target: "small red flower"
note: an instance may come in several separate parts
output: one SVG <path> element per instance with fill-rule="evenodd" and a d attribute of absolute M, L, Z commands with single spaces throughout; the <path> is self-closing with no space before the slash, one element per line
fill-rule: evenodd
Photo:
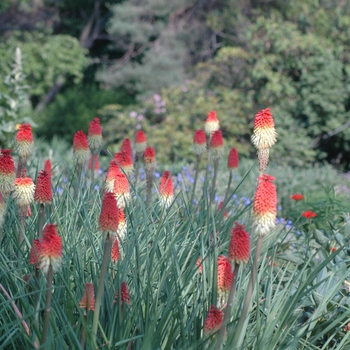
<path fill-rule="evenodd" d="M 152 171 L 155 169 L 156 163 L 156 154 L 154 148 L 150 147 L 146 147 L 144 154 L 144 163 L 146 171 Z"/>
<path fill-rule="evenodd" d="M 238 149 L 232 148 L 229 153 L 227 162 L 227 166 L 229 170 L 233 170 L 237 168 L 238 168 L 239 162 L 239 158 L 237 150 Z"/>
<path fill-rule="evenodd" d="M 316 217 L 318 215 L 314 212 L 309 210 L 308 211 L 304 211 L 301 215 L 306 218 L 309 219 Z"/>
<path fill-rule="evenodd" d="M 16 172 L 14 162 L 12 156 L 10 155 L 11 151 L 12 150 L 3 149 L 1 150 L 0 163 L 0 192 L 5 195 L 7 195 L 12 191 L 14 187 L 14 183 L 16 176 Z"/>
<path fill-rule="evenodd" d="M 222 201 L 221 200 L 218 206 L 218 211 L 220 211 L 224 208 L 223 207 L 224 202 Z M 228 211 L 227 210 L 225 206 L 224 211 L 224 215 L 223 215 L 225 219 L 227 219 L 229 215 Z"/>
<path fill-rule="evenodd" d="M 206 136 L 205 132 L 202 130 L 196 130 L 194 134 L 193 143 L 192 147 L 193 151 L 196 155 L 201 155 L 205 153 L 207 149 Z"/>
<path fill-rule="evenodd" d="M 58 234 L 56 225 L 52 224 L 47 224 L 43 231 L 43 237 L 41 240 L 41 263 L 40 267 L 43 269 L 44 273 L 48 273 L 49 265 L 52 264 L 53 273 L 57 271 L 61 264 L 62 258 L 62 243 L 61 238 Z"/>
<path fill-rule="evenodd" d="M 170 206 L 174 198 L 174 191 L 173 184 L 170 172 L 168 171 L 164 171 L 160 181 L 159 191 L 161 203 L 163 205 L 166 207 Z"/>
<path fill-rule="evenodd" d="M 125 138 L 122 143 L 121 148 L 121 153 L 125 152 L 128 156 L 131 160 L 132 158 L 132 153 L 133 155 L 132 150 L 131 143 L 129 138 Z"/>
<path fill-rule="evenodd" d="M 102 130 L 100 124 L 100 119 L 98 118 L 94 118 L 90 123 L 88 133 L 88 143 L 93 153 L 96 153 L 102 146 Z"/>
<path fill-rule="evenodd" d="M 223 321 L 223 317 L 224 317 L 223 311 L 219 309 L 213 305 L 211 305 L 209 312 L 204 324 L 204 333 L 205 335 L 209 335 L 219 330 Z"/>
<path fill-rule="evenodd" d="M 40 239 L 34 239 L 33 244 L 31 248 L 30 253 L 29 263 L 37 268 L 39 268 L 41 260 L 41 244 L 39 240 Z"/>
<path fill-rule="evenodd" d="M 44 169 L 47 173 L 51 175 L 52 171 L 52 167 L 51 162 L 48 158 L 46 161 L 45 159 L 44 165 Z"/>
<path fill-rule="evenodd" d="M 199 257 L 196 262 L 196 267 L 198 268 L 198 272 L 201 273 L 203 272 L 202 258 L 200 257 Z"/>
<path fill-rule="evenodd" d="M 337 251 L 337 248 L 336 247 L 332 247 L 331 246 L 330 251 L 333 252 Z"/>
<path fill-rule="evenodd" d="M 118 209 L 116 201 L 113 193 L 109 192 L 108 192 L 104 194 L 104 195 L 102 203 L 101 211 L 99 219 L 99 229 L 101 232 L 110 233 L 114 233 L 117 231 L 118 227 Z"/>
<path fill-rule="evenodd" d="M 37 184 L 35 188 L 34 197 L 35 201 L 40 203 L 41 204 L 46 204 L 44 203 L 50 204 L 52 200 L 52 196 L 51 177 L 49 173 L 48 173 L 44 170 L 42 170 L 39 174 L 37 180 Z"/>
<path fill-rule="evenodd" d="M 90 153 L 88 139 L 84 132 L 80 130 L 74 134 L 73 143 L 73 154 L 75 161 L 76 159 L 77 164 L 82 164 L 87 163 L 90 157 Z"/>
<path fill-rule="evenodd" d="M 211 134 L 219 129 L 219 121 L 216 115 L 216 111 L 215 110 L 208 112 L 208 116 L 205 123 L 205 131 L 207 135 L 211 135 Z"/>
<path fill-rule="evenodd" d="M 29 177 L 24 177 L 16 178 L 14 184 L 13 198 L 20 209 L 21 210 L 27 210 L 29 206 L 34 199 L 34 196 L 35 186 L 32 179 Z"/>
<path fill-rule="evenodd" d="M 233 276 L 233 270 L 229 258 L 221 254 L 218 258 L 218 290 L 226 293 L 227 292 L 229 291 L 232 284 Z"/>
<path fill-rule="evenodd" d="M 213 132 L 210 142 L 210 146 L 209 150 L 210 152 L 210 156 L 215 159 L 219 159 L 222 158 L 224 150 L 224 144 L 221 130 L 216 130 L 218 131 Z"/>
<path fill-rule="evenodd" d="M 265 174 L 258 177 L 258 183 L 255 195 L 254 197 L 253 212 L 255 220 L 254 222 L 255 230 L 259 236 L 263 236 L 269 233 L 273 229 L 275 228 L 277 200 L 276 188 L 273 182 L 275 177 Z"/>
<path fill-rule="evenodd" d="M 113 243 L 111 251 L 111 256 L 112 262 L 116 262 L 120 257 L 119 242 L 117 237 L 116 237 Z"/>
<path fill-rule="evenodd" d="M 18 154 L 22 161 L 26 162 L 26 161 L 32 153 L 34 144 L 33 141 L 33 136 L 30 124 L 21 124 L 17 133 L 16 138 L 15 148 Z"/>
<path fill-rule="evenodd" d="M 121 285 L 121 305 L 123 305 L 125 303 L 130 303 L 130 296 L 128 288 L 127 283 L 123 281 Z M 116 303 L 118 299 L 118 291 L 116 291 L 114 303 Z"/>
<path fill-rule="evenodd" d="M 84 293 L 82 298 L 79 304 L 79 307 L 84 309 L 94 311 L 95 307 L 94 292 L 94 288 L 92 283 L 86 283 Z"/>
<path fill-rule="evenodd" d="M 245 226 L 235 222 L 235 226 L 231 233 L 231 238 L 230 242 L 228 255 L 231 261 L 237 264 L 245 264 L 249 261 L 250 251 L 250 239 L 248 234 L 245 230 Z"/>
<path fill-rule="evenodd" d="M 296 194 L 291 195 L 291 196 L 290 198 L 296 201 L 299 201 L 304 199 L 304 196 L 301 194 L 296 193 Z"/>
<path fill-rule="evenodd" d="M 136 132 L 135 141 L 135 149 L 136 153 L 142 154 L 144 153 L 147 146 L 147 141 L 146 136 L 144 131 L 139 130 L 139 131 Z"/>

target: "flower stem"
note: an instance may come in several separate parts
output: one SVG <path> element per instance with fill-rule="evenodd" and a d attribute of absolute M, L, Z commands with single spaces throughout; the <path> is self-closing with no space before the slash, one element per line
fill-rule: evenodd
<path fill-rule="evenodd" d="M 43 345 L 42 349 L 50 349 L 50 347 L 48 347 L 46 343 L 49 327 L 50 321 L 51 307 L 52 289 L 53 273 L 52 264 L 50 263 L 47 276 L 47 282 L 46 301 L 45 312 L 43 330 L 42 334 L 41 343 Z"/>
<path fill-rule="evenodd" d="M 210 203 L 211 205 L 214 199 L 215 191 L 215 190 L 217 175 L 218 171 L 219 159 L 215 159 L 214 162 L 214 177 L 213 177 L 211 193 L 210 199 Z"/>
<path fill-rule="evenodd" d="M 42 234 L 44 223 L 44 204 L 41 203 L 40 206 L 39 211 L 39 215 L 38 234 L 40 240 L 42 238 Z"/>
<path fill-rule="evenodd" d="M 232 175 L 232 170 L 230 170 L 229 177 L 229 178 L 226 191 L 223 203 L 224 203 L 224 205 L 226 204 L 228 196 L 230 192 L 230 189 L 232 181 L 233 176 Z"/>
<path fill-rule="evenodd" d="M 257 274 L 257 267 L 260 256 L 262 245 L 263 236 L 259 236 L 256 247 L 251 273 L 249 282 L 243 307 L 239 321 L 235 331 L 235 335 L 233 341 L 234 347 L 231 349 L 239 349 L 239 340 L 247 315 L 248 311 L 251 301 Z"/>
<path fill-rule="evenodd" d="M 233 297 L 236 291 L 237 279 L 239 271 L 239 267 L 240 265 L 236 263 L 234 267 L 234 274 L 233 279 L 228 298 L 226 308 L 225 308 L 223 321 L 219 332 L 216 345 L 215 350 L 220 350 L 224 337 L 226 330 L 227 325 L 229 320 L 232 308 L 233 301 Z"/>
<path fill-rule="evenodd" d="M 104 282 L 108 264 L 109 259 L 111 254 L 112 240 L 109 234 L 107 234 L 104 245 L 103 259 L 101 267 L 101 271 L 100 276 L 97 293 L 95 303 L 95 308 L 93 320 L 92 331 L 93 342 L 96 347 L 97 345 L 96 340 L 98 324 L 101 305 L 102 298 L 104 290 Z"/>
<path fill-rule="evenodd" d="M 85 327 L 87 323 L 87 310 L 84 310 L 84 322 L 82 326 L 81 340 L 80 345 L 81 343 L 81 348 L 84 349 L 86 340 L 86 331 Z"/>
<path fill-rule="evenodd" d="M 198 177 L 200 161 L 202 157 L 201 155 L 197 155 L 196 158 L 196 162 L 195 175 L 193 187 L 190 203 L 190 208 L 193 204 L 194 198 L 195 197 L 195 193 Z"/>

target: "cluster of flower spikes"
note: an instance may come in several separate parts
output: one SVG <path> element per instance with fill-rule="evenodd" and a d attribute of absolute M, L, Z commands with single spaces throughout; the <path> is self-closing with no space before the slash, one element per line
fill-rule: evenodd
<path fill-rule="evenodd" d="M 61 238 L 58 234 L 57 227 L 55 224 L 47 224 L 43 231 L 43 237 L 39 240 L 40 239 L 35 239 L 31 248 L 30 254 L 29 263 L 37 268 L 41 268 L 45 274 L 47 273 L 51 264 L 53 272 L 56 272 L 59 268 L 61 264 L 62 260 L 62 243 Z"/>

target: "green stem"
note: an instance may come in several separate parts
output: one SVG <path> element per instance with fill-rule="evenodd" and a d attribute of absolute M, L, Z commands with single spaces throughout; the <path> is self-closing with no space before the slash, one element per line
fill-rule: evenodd
<path fill-rule="evenodd" d="M 225 195 L 225 196 L 223 204 L 224 202 L 224 207 L 227 201 L 228 196 L 230 192 L 230 189 L 232 181 L 233 176 L 232 175 L 232 170 L 230 170 L 229 177 L 229 179 Z"/>
<path fill-rule="evenodd" d="M 87 322 L 87 310 L 84 310 L 84 322 L 82 326 L 81 340 L 80 345 L 81 343 L 81 348 L 84 349 L 86 340 L 86 329 L 85 329 Z"/>
<path fill-rule="evenodd" d="M 200 161 L 202 157 L 202 155 L 197 155 L 196 158 L 196 162 L 195 175 L 193 187 L 190 203 L 190 208 L 193 204 L 193 202 L 195 197 L 195 193 L 198 177 Z"/>
<path fill-rule="evenodd" d="M 37 329 L 39 329 L 39 301 L 40 283 L 40 272 L 39 268 L 36 268 L 35 271 L 35 284 L 36 292 L 34 296 L 34 311 L 35 313 L 34 318 L 34 322 L 36 326 Z M 39 345 L 39 339 L 36 333 L 36 341 Z"/>
<path fill-rule="evenodd" d="M 97 293 L 95 303 L 95 308 L 93 320 L 92 331 L 93 342 L 96 347 L 97 345 L 96 340 L 98 324 L 102 298 L 104 290 L 104 283 L 109 259 L 111 254 L 112 240 L 109 234 L 107 234 L 105 241 L 104 248 L 102 265 L 101 266 L 101 271 L 100 276 Z"/>
<path fill-rule="evenodd" d="M 95 159 L 94 155 L 96 154 L 92 153 L 91 154 L 92 159 L 91 170 L 91 185 L 93 186 L 95 171 Z"/>
<path fill-rule="evenodd" d="M 43 329 L 41 343 L 43 345 L 42 349 L 50 349 L 50 347 L 48 347 L 46 343 L 49 327 L 50 321 L 51 307 L 52 289 L 53 273 L 52 264 L 50 263 L 47 276 L 47 282 L 46 301 L 45 312 Z"/>
<path fill-rule="evenodd" d="M 228 324 L 232 308 L 233 300 L 234 295 L 236 291 L 237 279 L 240 265 L 236 263 L 235 262 L 234 270 L 234 274 L 232 284 L 230 290 L 226 307 L 224 312 L 224 316 L 217 340 L 215 350 L 220 350 L 225 335 L 227 324 Z"/>
<path fill-rule="evenodd" d="M 40 204 L 39 213 L 38 235 L 39 239 L 43 238 L 42 237 L 42 233 L 44 224 L 44 204 Z"/>
<path fill-rule="evenodd" d="M 146 188 L 147 192 L 146 203 L 147 208 L 149 208 L 151 203 L 152 192 L 153 184 L 153 171 L 146 171 Z"/>
<path fill-rule="evenodd" d="M 210 199 L 210 204 L 212 204 L 214 199 L 215 191 L 216 182 L 218 170 L 219 160 L 217 157 L 214 161 L 214 174 L 212 184 L 211 194 Z"/>
<path fill-rule="evenodd" d="M 232 349 L 239 349 L 239 342 L 243 327 L 247 317 L 248 311 L 251 301 L 257 274 L 257 266 L 259 261 L 263 238 L 262 236 L 259 236 L 256 247 L 255 254 L 252 267 L 251 274 L 248 286 L 244 303 L 239 321 L 235 331 L 235 335 L 232 343 L 233 345 Z"/>

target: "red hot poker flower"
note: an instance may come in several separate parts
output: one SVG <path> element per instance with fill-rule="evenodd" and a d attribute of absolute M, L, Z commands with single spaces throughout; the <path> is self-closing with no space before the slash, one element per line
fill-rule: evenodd
<path fill-rule="evenodd" d="M 233 278 L 234 273 L 233 272 L 232 266 L 228 257 L 222 255 L 218 257 L 218 273 L 217 277 L 218 297 L 218 305 L 219 307 L 223 307 L 226 303 L 227 302 L 228 294 L 232 284 Z"/>
<path fill-rule="evenodd" d="M 102 204 L 101 211 L 99 219 L 99 230 L 108 234 L 113 234 L 117 231 L 118 227 L 118 209 L 116 201 L 113 193 L 109 192 L 104 194 Z"/>
<path fill-rule="evenodd" d="M 31 248 L 30 253 L 29 263 L 37 268 L 39 268 L 41 260 L 41 244 L 39 240 L 40 239 L 34 239 L 33 244 Z"/>
<path fill-rule="evenodd" d="M 125 303 L 130 303 L 130 296 L 127 284 L 124 280 L 121 285 L 121 305 L 123 305 Z M 116 303 L 118 299 L 118 291 L 116 291 L 116 293 L 114 303 Z"/>
<path fill-rule="evenodd" d="M 146 147 L 144 154 L 144 163 L 146 171 L 154 171 L 156 164 L 156 156 L 154 148 L 150 147 Z"/>
<path fill-rule="evenodd" d="M 114 188 L 113 190 L 116 201 L 119 208 L 125 208 L 127 204 L 131 199 L 131 197 L 129 183 L 128 179 L 125 174 L 121 173 L 117 174 L 116 175 L 114 184 Z"/>
<path fill-rule="evenodd" d="M 296 194 L 291 195 L 291 196 L 290 198 L 296 201 L 299 201 L 304 199 L 304 196 L 301 194 L 296 193 Z"/>
<path fill-rule="evenodd" d="M 13 159 L 11 155 L 10 156 L 11 150 L 2 149 L 1 151 L 0 162 L 0 192 L 5 196 L 9 194 L 14 188 L 14 183 L 16 176 L 15 168 Z"/>
<path fill-rule="evenodd" d="M 274 121 L 269 107 L 258 112 L 255 117 L 254 124 L 254 129 L 253 134 L 251 140 L 255 147 L 259 150 L 266 149 L 272 147 L 275 143 L 277 139 L 277 134 L 275 131 Z"/>
<path fill-rule="evenodd" d="M 81 165 L 87 163 L 90 157 L 90 153 L 88 140 L 86 135 L 85 134 L 82 130 L 80 130 L 74 134 L 73 143 L 73 156 L 77 163 Z"/>
<path fill-rule="evenodd" d="M 116 262 L 120 257 L 119 242 L 117 237 L 116 237 L 113 243 L 111 251 L 111 256 L 112 262 Z"/>
<path fill-rule="evenodd" d="M 44 170 L 42 170 L 39 174 L 37 180 L 37 184 L 35 188 L 34 197 L 35 201 L 40 203 L 41 204 L 46 204 L 44 203 L 50 204 L 52 199 L 52 195 L 51 178 L 50 174 L 48 173 Z"/>
<path fill-rule="evenodd" d="M 34 199 L 34 196 L 35 186 L 32 179 L 28 177 L 22 177 L 20 178 L 16 178 L 15 181 L 14 186 L 13 197 L 20 210 L 27 210 L 29 206 Z"/>
<path fill-rule="evenodd" d="M 94 118 L 90 123 L 88 133 L 88 143 L 92 152 L 95 153 L 102 147 L 102 130 L 100 124 L 100 119 L 98 118 Z"/>
<path fill-rule="evenodd" d="M 121 148 L 121 153 L 125 152 L 129 157 L 130 158 L 132 159 L 132 153 L 133 155 L 132 150 L 131 143 L 129 138 L 125 138 L 122 143 Z"/>
<path fill-rule="evenodd" d="M 125 219 L 125 216 L 124 211 L 122 208 L 118 208 L 118 218 L 119 222 L 118 226 L 117 235 L 119 239 L 123 239 L 125 236 L 127 232 L 127 223 Z"/>
<path fill-rule="evenodd" d="M 204 131 L 202 130 L 196 130 L 194 134 L 194 136 L 192 148 L 193 152 L 197 155 L 201 155 L 205 153 L 207 149 L 206 139 L 206 135 Z"/>
<path fill-rule="evenodd" d="M 263 236 L 267 234 L 273 229 L 275 228 L 277 199 L 276 188 L 273 182 L 275 177 L 265 174 L 258 177 L 258 183 L 254 199 L 253 209 L 254 219 L 255 219 L 254 224 L 256 233 L 260 236 Z"/>
<path fill-rule="evenodd" d="M 122 152 L 116 153 L 114 154 L 114 158 L 117 163 L 127 176 L 130 176 L 133 172 L 134 168 L 133 167 L 133 163 L 132 159 L 131 154 L 125 151 L 120 151 Z"/>
<path fill-rule="evenodd" d="M 50 159 L 46 159 L 48 160 L 45 160 L 44 165 L 44 169 L 47 173 L 51 175 L 52 171 L 52 167 Z"/>
<path fill-rule="evenodd" d="M 170 206 L 174 198 L 174 191 L 173 184 L 170 172 L 168 171 L 164 171 L 160 181 L 159 191 L 161 204 L 167 208 Z"/>
<path fill-rule="evenodd" d="M 84 293 L 82 298 L 79 304 L 79 307 L 87 310 L 94 311 L 95 307 L 94 292 L 94 288 L 92 283 L 86 283 Z"/>
<path fill-rule="evenodd" d="M 216 115 L 216 111 L 215 110 L 208 112 L 208 116 L 206 120 L 204 128 L 207 135 L 211 135 L 211 134 L 219 129 L 219 121 Z"/>
<path fill-rule="evenodd" d="M 15 148 L 19 156 L 23 162 L 26 162 L 30 155 L 32 154 L 34 145 L 32 132 L 30 124 L 21 124 L 17 133 L 16 138 Z"/>
<path fill-rule="evenodd" d="M 136 153 L 142 154 L 144 153 L 147 146 L 147 142 L 145 133 L 141 130 L 140 130 L 136 132 L 135 141 L 135 149 Z"/>
<path fill-rule="evenodd" d="M 62 258 L 62 243 L 61 238 L 58 234 L 56 225 L 52 224 L 47 224 L 43 231 L 43 237 L 41 240 L 41 263 L 40 267 L 42 268 L 44 273 L 48 272 L 49 267 L 50 263 L 52 266 L 53 272 L 56 272 L 59 268 L 61 264 Z"/>
<path fill-rule="evenodd" d="M 227 163 L 227 167 L 229 170 L 233 170 L 238 168 L 239 162 L 239 158 L 237 150 L 238 149 L 232 148 L 229 153 Z"/>
<path fill-rule="evenodd" d="M 301 215 L 306 218 L 309 219 L 316 217 L 317 215 L 316 213 L 311 211 L 312 210 L 307 210 L 309 211 L 304 211 Z"/>
<path fill-rule="evenodd" d="M 107 173 L 105 182 L 104 186 L 104 190 L 107 192 L 113 192 L 114 188 L 114 184 L 116 176 L 121 173 L 119 166 L 116 164 L 115 160 L 112 160 L 110 163 L 109 168 Z"/>
<path fill-rule="evenodd" d="M 240 264 L 245 264 L 249 261 L 250 251 L 250 239 L 248 234 L 245 230 L 245 226 L 241 225 L 237 222 L 235 222 L 235 226 L 231 233 L 231 238 L 230 242 L 228 255 L 230 259 L 233 263 Z"/>
<path fill-rule="evenodd" d="M 219 309 L 213 305 L 211 305 L 209 312 L 204 324 L 204 333 L 205 335 L 209 335 L 219 330 L 223 321 L 223 317 L 224 317 L 223 311 Z"/>
<path fill-rule="evenodd" d="M 211 158 L 215 159 L 219 159 L 222 158 L 224 150 L 224 144 L 221 130 L 216 130 L 212 135 L 210 142 L 210 147 L 209 149 Z"/>

